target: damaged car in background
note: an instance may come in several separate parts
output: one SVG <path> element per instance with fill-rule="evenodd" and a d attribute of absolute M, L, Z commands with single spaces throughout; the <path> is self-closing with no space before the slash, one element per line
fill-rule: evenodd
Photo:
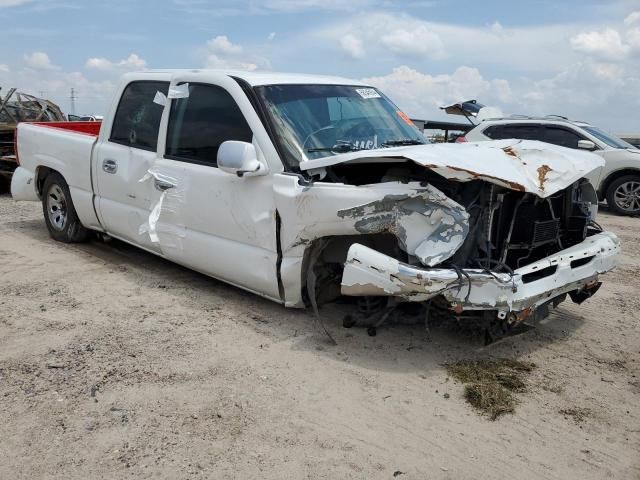
<path fill-rule="evenodd" d="M 567 297 L 580 304 L 600 288 L 600 275 L 614 268 L 619 248 L 618 238 L 596 224 L 597 194 L 585 176 L 604 162 L 593 154 L 532 141 L 509 140 L 460 144 L 429 144 L 407 116 L 377 89 L 359 82 L 331 77 L 201 70 L 138 73 L 125 76 L 102 125 L 78 127 L 73 124 L 21 124 L 16 135 L 20 166 L 13 177 L 12 192 L 15 199 L 42 201 L 46 224 L 53 238 L 67 242 L 85 240 L 89 230 L 101 231 L 168 259 L 291 307 L 318 308 L 329 301 L 351 303 L 353 314 L 345 318 L 345 327 L 363 323 L 373 335 L 376 327 L 395 315 L 412 315 L 424 319 L 449 318 L 483 324 L 489 340 L 498 337 L 524 321 L 543 318 Z"/>

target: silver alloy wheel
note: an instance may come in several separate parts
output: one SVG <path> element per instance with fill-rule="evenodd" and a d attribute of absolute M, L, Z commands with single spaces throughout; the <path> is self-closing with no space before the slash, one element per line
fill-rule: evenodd
<path fill-rule="evenodd" d="M 623 210 L 629 212 L 636 212 L 640 211 L 640 181 L 628 181 L 618 186 L 614 193 L 614 199 L 617 206 Z"/>
<path fill-rule="evenodd" d="M 51 226 L 57 230 L 62 231 L 66 225 L 67 215 L 67 204 L 64 192 L 58 184 L 52 184 L 47 193 L 47 211 Z"/>

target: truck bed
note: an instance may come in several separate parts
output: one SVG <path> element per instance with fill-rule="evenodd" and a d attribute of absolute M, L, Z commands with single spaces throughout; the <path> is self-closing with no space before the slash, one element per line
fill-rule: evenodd
<path fill-rule="evenodd" d="M 12 194 L 16 200 L 38 200 L 37 177 L 39 169 L 49 168 L 60 172 L 68 183 L 73 202 L 80 218 L 84 224 L 91 225 L 96 223 L 93 207 L 92 168 L 91 161 L 93 149 L 98 137 L 101 122 L 35 122 L 33 123 L 19 123 L 16 133 L 18 165 L 13 177 L 36 177 L 30 182 L 12 182 Z M 16 188 L 21 184 L 24 188 Z"/>
<path fill-rule="evenodd" d="M 18 165 L 18 161 L 15 150 L 17 130 L 17 125 L 3 125 L 0 129 L 0 193 L 3 193 L 6 188 L 7 191 L 14 171 Z M 31 124 L 70 131 L 95 137 L 100 133 L 101 122 L 28 122 Z"/>

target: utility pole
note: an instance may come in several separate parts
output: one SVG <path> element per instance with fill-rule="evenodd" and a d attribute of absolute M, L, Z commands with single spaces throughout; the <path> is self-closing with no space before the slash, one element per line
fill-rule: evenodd
<path fill-rule="evenodd" d="M 71 114 L 74 115 L 76 114 L 75 106 L 75 102 L 77 98 L 75 91 L 76 90 L 72 87 L 71 86 L 70 94 Z"/>

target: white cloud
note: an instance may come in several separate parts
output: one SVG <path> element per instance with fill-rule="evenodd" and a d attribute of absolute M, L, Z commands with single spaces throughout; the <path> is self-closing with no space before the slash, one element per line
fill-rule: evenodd
<path fill-rule="evenodd" d="M 620 86 L 624 83 L 625 68 L 619 65 L 608 63 L 593 63 L 587 67 L 592 74 L 596 77 L 606 80 L 612 84 Z"/>
<path fill-rule="evenodd" d="M 347 34 L 340 39 L 340 45 L 342 49 L 350 58 L 355 59 L 359 59 L 364 57 L 365 53 L 362 42 L 359 38 L 352 34 Z"/>
<path fill-rule="evenodd" d="M 633 116 L 620 116 L 621 111 L 634 111 L 640 108 L 640 97 L 636 96 L 640 88 L 640 69 L 627 69 L 621 64 L 588 60 L 568 65 L 554 75 L 540 80 L 523 77 L 509 80 L 484 76 L 478 68 L 467 66 L 458 67 L 451 73 L 437 75 L 423 72 L 407 66 L 396 67 L 388 74 L 362 79 L 367 83 L 374 85 L 390 96 L 408 115 L 417 118 L 452 120 L 457 119 L 440 112 L 439 107 L 445 104 L 463 100 L 475 99 L 488 106 L 496 107 L 508 114 L 546 115 L 557 114 L 593 122 L 609 130 L 640 130 L 640 122 Z"/>
<path fill-rule="evenodd" d="M 601 31 L 594 31 L 581 33 L 571 38 L 571 45 L 577 51 L 610 60 L 621 60 L 629 53 L 630 47 L 624 43 L 618 31 L 611 28 L 607 28 Z"/>
<path fill-rule="evenodd" d="M 629 29 L 626 33 L 626 40 L 630 48 L 634 51 L 640 51 L 640 28 L 635 28 Z"/>
<path fill-rule="evenodd" d="M 214 38 L 208 41 L 205 48 L 204 62 L 205 68 L 222 69 L 235 69 L 251 71 L 261 68 L 270 68 L 270 62 L 265 58 L 253 53 L 246 53 L 245 49 L 240 45 L 232 43 L 226 36 L 222 35 Z"/>
<path fill-rule="evenodd" d="M 64 112 L 70 112 L 70 103 L 69 99 L 70 89 L 74 88 L 77 97 L 76 106 L 76 114 L 104 114 L 116 84 L 115 79 L 102 79 L 98 81 L 92 81 L 80 72 L 68 72 L 61 69 L 55 70 L 41 70 L 38 75 L 34 75 L 33 70 L 29 68 L 0 70 L 0 84 L 7 89 L 11 87 L 17 87 L 20 91 L 48 99 L 59 105 Z"/>
<path fill-rule="evenodd" d="M 123 72 L 143 70 L 147 68 L 147 62 L 136 54 L 130 54 L 129 57 L 118 62 L 113 62 L 105 58 L 99 57 L 89 58 L 85 64 L 86 68 L 98 70 L 105 72 L 111 71 L 112 72 Z"/>
<path fill-rule="evenodd" d="M 0 0 L 0 8 L 17 6 L 25 4 L 31 1 L 32 0 Z"/>
<path fill-rule="evenodd" d="M 240 70 L 253 71 L 258 69 L 258 65 L 254 63 L 240 61 L 235 59 L 223 58 L 215 54 L 211 54 L 207 56 L 205 64 L 206 68 L 219 69 L 225 69 Z"/>
<path fill-rule="evenodd" d="M 399 56 L 405 56 L 404 63 L 417 62 L 423 59 L 473 59 L 485 65 L 497 65 L 510 71 L 543 74 L 552 74 L 578 59 L 566 38 L 580 33 L 585 27 L 572 23 L 523 27 L 510 27 L 499 24 L 476 26 L 467 26 L 425 21 L 413 16 L 383 12 L 350 15 L 348 19 L 336 21 L 301 34 L 299 42 L 312 41 L 320 45 L 335 45 L 340 47 L 340 41 L 345 35 L 356 34 L 366 49 L 367 57 L 376 58 L 377 63 L 389 67 L 396 63 Z"/>
<path fill-rule="evenodd" d="M 267 38 L 269 41 L 273 41 L 275 38 L 277 34 L 275 33 L 277 32 L 271 32 L 268 36 Z"/>
<path fill-rule="evenodd" d="M 53 64 L 52 63 L 48 55 L 44 52 L 34 52 L 30 54 L 25 54 L 23 57 L 26 64 L 31 68 L 38 70 L 55 70 L 60 68 Z"/>
<path fill-rule="evenodd" d="M 499 21 L 495 21 L 490 27 L 490 28 L 493 33 L 500 34 L 504 31 L 504 27 L 502 25 Z"/>
<path fill-rule="evenodd" d="M 2 72 L 6 73 L 10 72 L 10 69 L 8 65 L 4 64 L 0 64 L 0 72 Z"/>
<path fill-rule="evenodd" d="M 631 13 L 624 19 L 624 24 L 627 25 L 632 25 L 639 22 L 640 20 L 640 11 L 635 11 Z"/>
<path fill-rule="evenodd" d="M 445 57 L 445 52 L 443 43 L 440 37 L 425 25 L 418 25 L 417 27 L 409 28 L 398 28 L 386 34 L 382 35 L 380 42 L 384 47 L 391 51 L 400 55 L 412 55 L 421 57 L 440 58 Z"/>
<path fill-rule="evenodd" d="M 433 118 L 438 111 L 440 106 L 462 100 L 477 99 L 484 103 L 497 97 L 511 96 L 511 92 L 508 82 L 500 79 L 497 84 L 485 79 L 477 68 L 465 66 L 458 67 L 452 74 L 433 75 L 420 72 L 407 66 L 401 66 L 393 69 L 391 73 L 383 76 L 372 77 L 363 79 L 366 83 L 374 85 L 389 95 L 407 113 L 413 116 Z"/>
<path fill-rule="evenodd" d="M 242 53 L 242 47 L 238 45 L 234 45 L 226 36 L 222 35 L 221 36 L 217 36 L 207 42 L 208 49 L 214 54 L 233 55 Z"/>
<path fill-rule="evenodd" d="M 343 0 L 265 0 L 262 4 L 266 9 L 281 11 L 296 11 L 312 9 L 335 10 L 357 10 L 378 3 L 373 0 L 351 0 L 347 2 Z"/>

